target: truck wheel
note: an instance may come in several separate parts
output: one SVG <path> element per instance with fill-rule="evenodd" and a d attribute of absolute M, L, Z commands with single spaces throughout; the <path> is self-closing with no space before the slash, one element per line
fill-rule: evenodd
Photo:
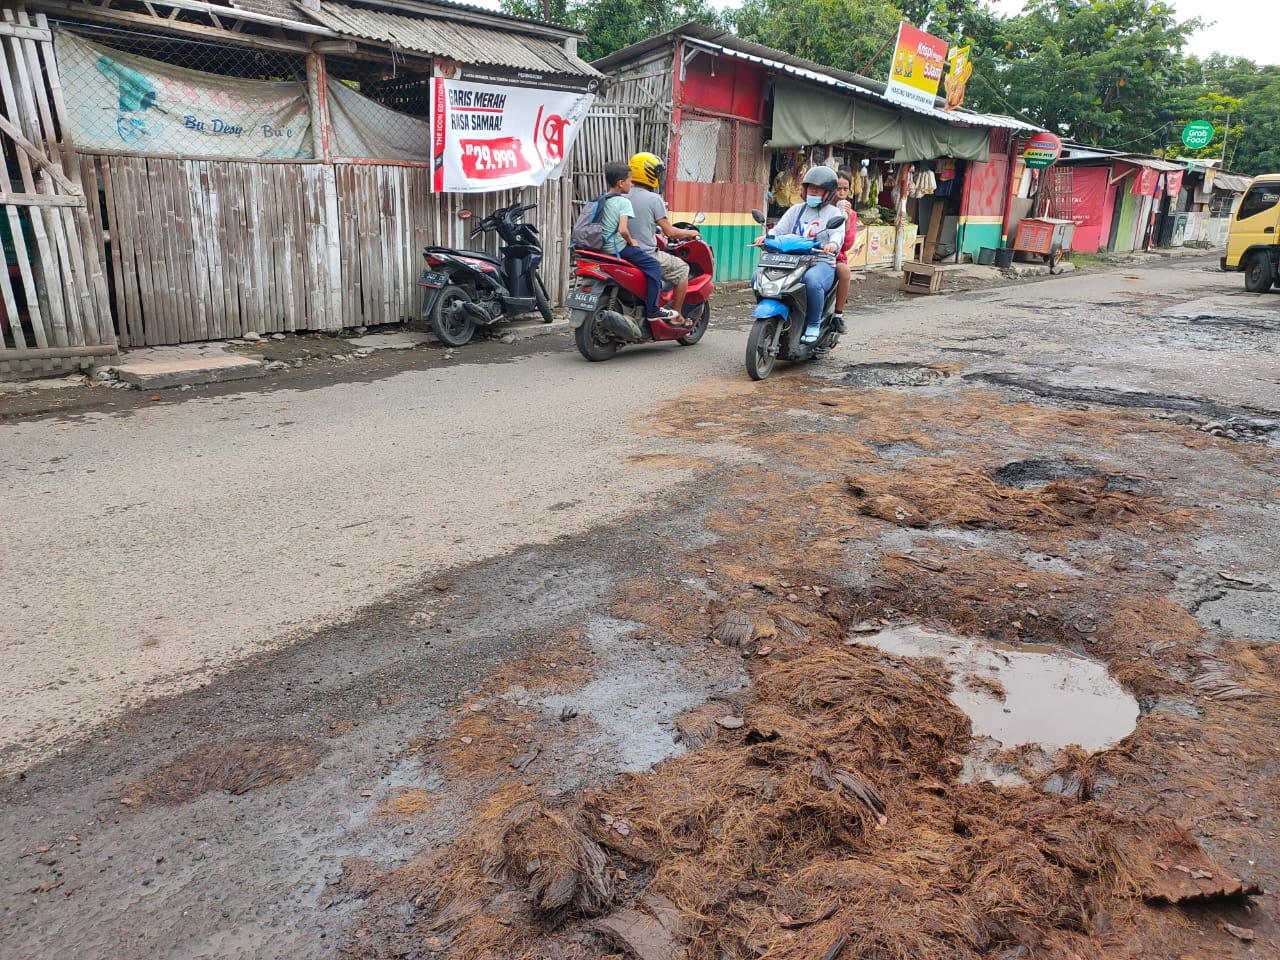
<path fill-rule="evenodd" d="M 1263 293 L 1270 289 L 1274 280 L 1272 267 L 1268 253 L 1263 252 L 1256 252 L 1250 256 L 1245 269 L 1245 287 L 1248 292 Z"/>

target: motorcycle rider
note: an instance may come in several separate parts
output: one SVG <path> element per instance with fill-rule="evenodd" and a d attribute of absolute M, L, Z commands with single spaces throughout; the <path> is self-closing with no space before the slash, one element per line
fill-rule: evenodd
<path fill-rule="evenodd" d="M 645 313 L 647 319 L 660 319 L 669 323 L 680 319 L 680 315 L 673 310 L 659 306 L 662 283 L 660 265 L 657 259 L 644 250 L 631 231 L 630 224 L 634 217 L 634 210 L 629 196 L 633 187 L 629 165 L 621 163 L 607 163 L 604 171 L 609 193 L 601 200 L 602 210 L 600 224 L 604 234 L 604 252 L 628 261 L 641 270 L 646 279 Z"/>
<path fill-rule="evenodd" d="M 837 174 L 828 167 L 815 164 L 801 179 L 802 201 L 785 212 L 769 235 L 774 236 L 793 234 L 818 241 L 820 245 L 813 251 L 818 260 L 807 270 L 803 279 L 806 290 L 806 327 L 801 339 L 801 343 L 815 343 L 820 335 L 822 312 L 826 294 L 835 281 L 836 253 L 841 250 L 845 235 L 845 226 L 827 230 L 826 223 L 833 218 L 845 215 L 833 203 L 837 187 Z"/>
<path fill-rule="evenodd" d="M 659 262 L 662 281 L 673 285 L 672 309 L 681 316 L 690 276 L 688 263 L 679 257 L 657 249 L 656 236 L 658 229 L 670 240 L 694 239 L 700 235 L 698 231 L 676 227 L 671 223 L 665 202 L 658 191 L 660 178 L 666 169 L 661 157 L 649 152 L 638 152 L 629 159 L 632 189 L 629 195 L 634 212 L 629 224 L 632 235 L 639 247 Z"/>

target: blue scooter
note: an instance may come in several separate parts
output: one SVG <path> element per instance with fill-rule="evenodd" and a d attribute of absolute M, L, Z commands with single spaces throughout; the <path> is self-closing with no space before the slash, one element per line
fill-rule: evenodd
<path fill-rule="evenodd" d="M 813 343 L 800 342 L 806 326 L 807 297 L 803 279 L 806 271 L 821 259 L 813 252 L 819 245 L 817 240 L 791 235 L 778 237 L 766 237 L 762 242 L 763 250 L 752 286 L 757 302 L 754 312 L 755 321 L 749 336 L 746 351 L 746 369 L 751 378 L 757 381 L 768 378 L 777 359 L 800 361 L 824 357 L 839 343 L 839 335 L 833 323 L 835 284 L 826 292 L 819 336 Z M 825 228 L 832 231 L 844 224 L 847 218 L 840 216 L 829 219 Z M 765 223 L 764 214 L 754 209 L 751 214 L 757 223 Z"/>

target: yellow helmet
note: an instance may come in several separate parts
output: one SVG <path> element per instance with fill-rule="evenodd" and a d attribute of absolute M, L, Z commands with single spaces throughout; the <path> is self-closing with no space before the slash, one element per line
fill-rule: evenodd
<path fill-rule="evenodd" d="M 660 157 L 652 153 L 642 152 L 633 155 L 629 162 L 632 182 L 653 189 L 657 189 L 659 185 L 659 177 L 665 172 L 665 165 Z"/>

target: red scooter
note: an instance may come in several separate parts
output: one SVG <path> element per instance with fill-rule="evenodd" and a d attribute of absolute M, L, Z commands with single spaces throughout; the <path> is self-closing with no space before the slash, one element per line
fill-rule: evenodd
<path fill-rule="evenodd" d="M 605 253 L 574 249 L 576 282 L 566 299 L 578 349 L 590 361 L 608 360 L 622 345 L 656 341 L 673 341 L 686 346 L 696 344 L 707 330 L 710 317 L 709 301 L 713 291 L 714 256 L 710 247 L 701 237 L 666 243 L 665 250 L 690 264 L 690 280 L 682 312 L 683 324 L 645 318 L 644 308 L 646 281 L 644 274 L 630 262 Z M 667 306 L 672 302 L 673 290 L 665 284 L 660 297 L 660 305 Z M 689 230 L 694 224 L 680 223 L 675 225 Z M 706 218 L 699 214 L 697 221 L 702 222 Z"/>

